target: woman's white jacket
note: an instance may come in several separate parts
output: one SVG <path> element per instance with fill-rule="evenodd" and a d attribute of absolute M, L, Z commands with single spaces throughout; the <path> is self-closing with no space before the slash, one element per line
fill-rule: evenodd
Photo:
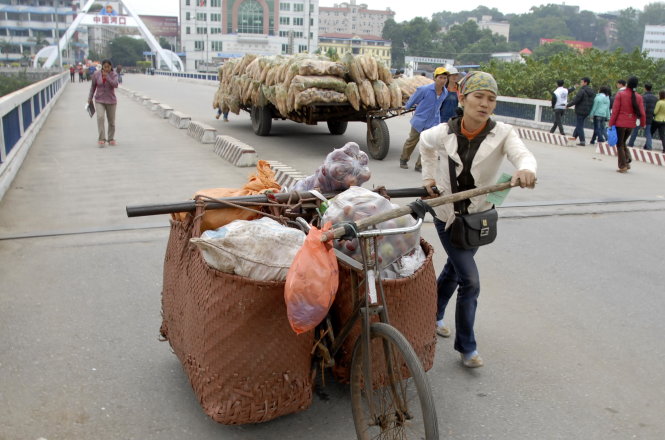
<path fill-rule="evenodd" d="M 505 156 L 517 170 L 529 170 L 536 173 L 537 164 L 535 158 L 525 145 L 511 125 L 496 121 L 495 127 L 490 131 L 482 142 L 472 162 L 471 171 L 476 187 L 485 186 L 495 184 L 499 169 Z M 458 177 L 462 170 L 462 161 L 458 153 L 457 135 L 449 130 L 449 123 L 442 123 L 421 133 L 419 143 L 422 166 L 422 180 L 433 179 L 442 196 L 451 194 L 448 157 L 452 158 L 456 165 L 455 171 Z M 434 208 L 437 218 L 446 223 L 446 229 L 450 226 L 454 217 L 454 204 L 446 204 Z M 492 204 L 486 201 L 486 194 L 471 198 L 471 203 L 468 209 L 469 213 L 481 212 L 491 208 Z"/>

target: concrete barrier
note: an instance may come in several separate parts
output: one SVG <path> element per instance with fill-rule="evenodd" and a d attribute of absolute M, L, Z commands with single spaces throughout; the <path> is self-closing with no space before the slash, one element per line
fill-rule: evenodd
<path fill-rule="evenodd" d="M 233 165 L 239 167 L 246 167 L 255 166 L 258 160 L 258 156 L 254 148 L 232 137 L 224 135 L 218 135 L 213 150 L 218 155 L 229 162 Z"/>
<path fill-rule="evenodd" d="M 188 129 L 191 122 L 191 117 L 180 112 L 172 111 L 169 117 L 169 122 L 177 128 L 182 129 Z"/>
<path fill-rule="evenodd" d="M 626 147 L 633 160 L 656 165 L 661 166 L 665 166 L 665 153 L 662 152 L 631 147 Z M 617 148 L 610 146 L 606 143 L 597 143 L 596 146 L 595 152 L 600 154 L 612 156 L 617 156 Z"/>
<path fill-rule="evenodd" d="M 293 186 L 296 182 L 303 179 L 307 176 L 291 167 L 288 166 L 278 161 L 268 161 L 271 168 L 275 173 L 275 181 L 283 187 L 289 188 Z"/>
<path fill-rule="evenodd" d="M 173 108 L 165 104 L 159 104 L 156 110 L 160 118 L 165 119 L 169 119 L 172 112 L 173 112 Z"/>
<path fill-rule="evenodd" d="M 188 135 L 192 137 L 200 142 L 205 144 L 212 143 L 216 143 L 217 132 L 215 128 L 207 125 L 201 122 L 195 121 L 190 121 L 188 128 Z"/>
<path fill-rule="evenodd" d="M 569 141 L 567 136 L 559 134 L 555 134 L 539 130 L 529 128 L 519 127 L 515 127 L 520 138 L 545 143 L 553 144 L 563 146 L 575 146 L 575 141 Z"/>

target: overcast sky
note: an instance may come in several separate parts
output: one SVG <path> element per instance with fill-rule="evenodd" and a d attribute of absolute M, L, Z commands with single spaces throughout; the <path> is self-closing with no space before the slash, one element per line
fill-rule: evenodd
<path fill-rule="evenodd" d="M 440 8 L 432 9 L 432 2 L 424 0 L 417 0 L 409 2 L 402 0 L 357 0 L 357 4 L 366 3 L 370 9 L 384 9 L 389 7 L 396 12 L 396 21 L 399 22 L 411 19 L 415 17 L 422 17 L 431 18 L 432 13 L 444 10 L 455 12 L 474 9 L 481 4 L 490 7 L 496 5 L 496 1 L 477 1 L 473 0 L 442 2 Z M 656 1 L 633 0 L 629 1 L 621 0 L 586 0 L 582 2 L 565 2 L 566 4 L 580 6 L 582 10 L 589 10 L 595 12 L 606 12 L 619 10 L 631 7 L 641 10 L 647 5 Z M 179 16 L 179 0 L 124 0 L 135 8 L 139 14 L 154 15 L 166 15 Z M 527 13 L 532 6 L 538 6 L 549 3 L 555 3 L 556 0 L 547 1 L 519 0 L 514 0 L 496 7 L 501 13 Z M 336 3 L 342 3 L 344 0 L 319 0 L 319 6 L 332 6 Z"/>

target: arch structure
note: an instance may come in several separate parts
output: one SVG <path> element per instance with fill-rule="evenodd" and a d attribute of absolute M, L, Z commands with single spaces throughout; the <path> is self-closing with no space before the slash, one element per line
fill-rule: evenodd
<path fill-rule="evenodd" d="M 111 17 L 104 17 L 103 21 L 97 16 L 88 15 L 88 11 L 96 0 L 88 0 L 80 12 L 56 45 L 47 46 L 41 49 L 35 56 L 33 66 L 39 67 L 39 59 L 47 58 L 42 67 L 46 69 L 51 68 L 57 59 L 58 52 L 64 50 L 79 26 L 93 25 L 112 26 L 122 25 L 126 27 L 136 27 L 153 52 L 157 54 L 157 67 L 164 63 L 171 72 L 181 72 L 185 70 L 184 65 L 178 55 L 167 49 L 162 48 L 154 36 L 133 9 L 122 0 L 117 0 L 124 8 L 127 12 L 129 16 Z"/>

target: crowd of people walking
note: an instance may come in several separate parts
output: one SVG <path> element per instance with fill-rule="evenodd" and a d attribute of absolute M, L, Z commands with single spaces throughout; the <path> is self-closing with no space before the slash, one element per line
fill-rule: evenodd
<path fill-rule="evenodd" d="M 551 92 L 552 108 L 554 112 L 554 121 L 549 133 L 553 133 L 558 129 L 561 135 L 565 135 L 562 119 L 566 109 L 574 107 L 576 118 L 575 128 L 569 140 L 578 141 L 577 145 L 586 146 L 584 127 L 586 120 L 590 115 L 593 119 L 593 133 L 590 144 L 607 141 L 607 126 L 616 128 L 617 140 L 618 172 L 625 173 L 630 169 L 631 155 L 626 147 L 634 147 L 640 130 L 643 130 L 645 141 L 643 148 L 647 150 L 653 150 L 653 135 L 657 133 L 665 151 L 665 90 L 660 91 L 658 97 L 652 92 L 653 85 L 645 82 L 642 95 L 638 91 L 639 79 L 633 76 L 625 80 L 620 78 L 616 83 L 616 93 L 612 96 L 610 86 L 601 86 L 596 93 L 591 86 L 591 78 L 583 77 L 580 81 L 580 86 L 571 101 L 567 98 L 575 91 L 575 87 L 565 88 L 563 80 L 558 80 L 556 89 Z"/>

